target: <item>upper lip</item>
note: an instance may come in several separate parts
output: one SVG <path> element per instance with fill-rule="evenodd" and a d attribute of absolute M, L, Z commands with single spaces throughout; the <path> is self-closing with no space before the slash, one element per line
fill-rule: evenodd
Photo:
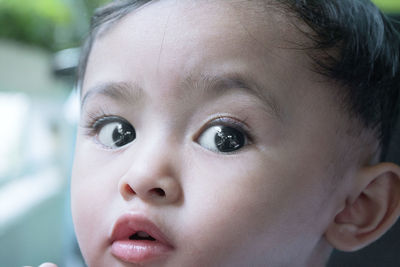
<path fill-rule="evenodd" d="M 144 216 L 139 214 L 131 213 L 126 213 L 119 217 L 113 226 L 110 240 L 112 244 L 114 241 L 123 240 L 129 240 L 130 236 L 140 231 L 145 232 L 156 240 L 156 241 L 168 246 L 172 247 L 171 243 L 169 242 L 167 238 L 159 228 L 151 221 Z"/>

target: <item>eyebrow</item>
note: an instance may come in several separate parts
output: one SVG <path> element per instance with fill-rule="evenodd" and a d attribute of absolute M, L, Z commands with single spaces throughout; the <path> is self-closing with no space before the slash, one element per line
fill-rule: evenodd
<path fill-rule="evenodd" d="M 277 101 L 270 91 L 260 87 L 253 82 L 236 73 L 233 73 L 228 75 L 218 76 L 208 75 L 204 74 L 200 75 L 188 75 L 179 86 L 186 88 L 193 88 L 196 90 L 185 90 L 184 93 L 179 95 L 180 100 L 192 99 L 200 94 L 213 95 L 219 96 L 225 94 L 229 91 L 235 89 L 242 90 L 261 99 L 265 106 L 267 113 L 271 114 L 278 118 L 281 118 L 282 113 Z M 105 82 L 91 88 L 83 95 L 81 102 L 81 110 L 90 99 L 98 95 L 101 95 L 115 100 L 121 102 L 137 102 L 145 96 L 145 91 L 138 83 L 114 82 Z"/>
<path fill-rule="evenodd" d="M 270 90 L 267 89 L 260 86 L 250 79 L 247 78 L 241 74 L 233 72 L 225 75 L 217 76 L 204 74 L 200 75 L 189 75 L 184 81 L 182 86 L 196 89 L 198 90 L 189 90 L 189 97 L 193 97 L 190 93 L 199 90 L 201 93 L 210 95 L 211 94 L 219 96 L 224 94 L 233 89 L 238 89 L 254 96 L 262 101 L 265 105 L 265 110 L 279 119 L 281 119 L 282 111 L 275 97 Z M 187 95 L 182 96 L 187 98 Z"/>
<path fill-rule="evenodd" d="M 101 95 L 115 100 L 121 102 L 135 102 L 144 97 L 144 91 L 142 87 L 135 83 L 117 82 L 107 82 L 96 85 L 87 91 L 83 96 L 81 102 L 81 110 L 89 100 L 98 95 Z"/>

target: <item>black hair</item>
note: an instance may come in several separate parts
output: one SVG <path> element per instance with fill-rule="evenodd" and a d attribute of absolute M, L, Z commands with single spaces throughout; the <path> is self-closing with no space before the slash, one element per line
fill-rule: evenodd
<path fill-rule="evenodd" d="M 341 93 L 345 101 L 347 110 L 350 115 L 360 120 L 365 128 L 375 132 L 381 146 L 381 160 L 385 158 L 394 128 L 399 116 L 400 94 L 400 36 L 392 21 L 385 15 L 369 0 L 258 0 L 274 4 L 306 24 L 312 31 L 302 31 L 312 42 L 312 47 L 305 47 L 315 63 L 314 70 L 339 83 L 343 89 Z M 82 85 L 88 58 L 93 43 L 97 36 L 124 16 L 146 4 L 157 0 L 115 0 L 109 4 L 97 10 L 93 16 L 91 32 L 83 48 L 80 65 L 78 72 L 78 88 Z"/>
<path fill-rule="evenodd" d="M 313 42 L 310 54 L 316 64 L 315 70 L 341 84 L 344 89 L 343 93 L 347 108 L 350 113 L 360 119 L 364 127 L 375 131 L 381 143 L 381 160 L 385 158 L 396 123 L 399 119 L 400 91 L 400 36 L 393 22 L 385 15 L 369 0 L 278 0 L 286 10 L 292 13 L 312 29 L 312 33 L 305 33 Z M 339 53 L 330 54 L 332 50 Z"/>

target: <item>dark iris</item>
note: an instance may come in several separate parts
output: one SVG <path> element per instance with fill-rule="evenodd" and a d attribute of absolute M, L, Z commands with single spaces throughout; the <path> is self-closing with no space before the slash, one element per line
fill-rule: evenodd
<path fill-rule="evenodd" d="M 217 147 L 220 152 L 231 152 L 239 149 L 244 146 L 245 140 L 243 133 L 236 129 L 231 127 L 225 126 L 220 126 L 215 136 L 215 143 Z"/>
<path fill-rule="evenodd" d="M 125 145 L 131 142 L 136 138 L 136 134 L 134 129 L 132 125 L 126 122 L 120 122 L 115 128 L 112 134 L 112 139 L 115 145 L 115 146 L 120 147 Z"/>

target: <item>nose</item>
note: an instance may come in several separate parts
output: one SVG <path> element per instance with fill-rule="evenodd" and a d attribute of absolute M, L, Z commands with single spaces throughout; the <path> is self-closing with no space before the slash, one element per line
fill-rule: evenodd
<path fill-rule="evenodd" d="M 160 205 L 177 203 L 182 197 L 182 189 L 178 178 L 177 168 L 174 168 L 173 160 L 172 160 L 171 155 L 165 155 L 158 154 L 157 156 L 151 155 L 143 155 L 133 163 L 128 171 L 120 180 L 118 185 L 120 193 L 124 200 L 128 201 L 135 198 L 139 198 L 146 202 L 149 202 Z"/>

